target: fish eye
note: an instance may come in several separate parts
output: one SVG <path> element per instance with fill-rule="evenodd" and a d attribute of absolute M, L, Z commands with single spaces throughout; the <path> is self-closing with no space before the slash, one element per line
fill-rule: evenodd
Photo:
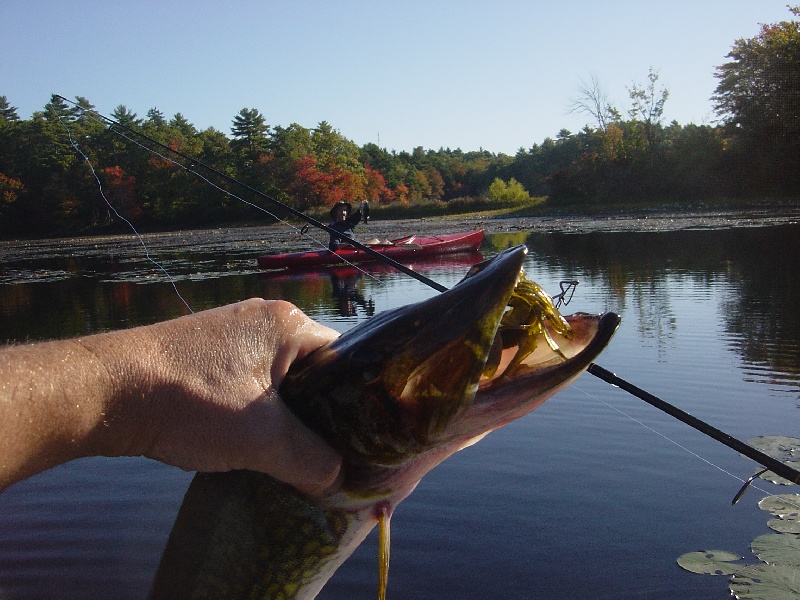
<path fill-rule="evenodd" d="M 384 362 L 384 354 L 372 348 L 357 349 L 349 356 L 349 369 L 359 377 L 363 383 L 371 383 L 378 380 L 381 376 Z"/>

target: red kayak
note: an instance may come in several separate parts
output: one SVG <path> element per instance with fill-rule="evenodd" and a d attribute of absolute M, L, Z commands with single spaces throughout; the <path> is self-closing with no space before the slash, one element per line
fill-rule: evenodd
<path fill-rule="evenodd" d="M 427 256 L 474 251 L 478 249 L 484 237 L 484 230 L 478 230 L 464 233 L 447 234 L 438 236 L 410 236 L 390 241 L 389 243 L 370 245 L 372 249 L 397 261 L 402 261 Z M 301 269 L 350 263 L 358 263 L 379 260 L 371 254 L 353 247 L 344 247 L 334 252 L 325 249 L 321 250 L 258 256 L 258 264 L 261 269 Z"/>

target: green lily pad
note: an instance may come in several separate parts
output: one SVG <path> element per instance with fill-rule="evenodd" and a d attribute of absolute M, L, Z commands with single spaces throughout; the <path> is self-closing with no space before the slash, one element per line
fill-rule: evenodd
<path fill-rule="evenodd" d="M 677 559 L 677 564 L 684 569 L 693 573 L 713 575 L 731 575 L 743 567 L 732 563 L 735 561 L 740 561 L 742 557 L 726 551 L 714 550 L 691 552 L 684 554 Z"/>
<path fill-rule="evenodd" d="M 792 459 L 794 451 L 800 450 L 800 438 L 789 437 L 785 436 L 759 436 L 748 440 L 747 444 L 760 451 L 772 457 L 781 460 Z"/>
<path fill-rule="evenodd" d="M 800 534 L 800 516 L 789 516 L 791 517 L 786 517 L 771 519 L 766 523 L 770 528 L 779 533 Z"/>
<path fill-rule="evenodd" d="M 757 537 L 751 544 L 752 551 L 763 561 L 770 564 L 778 564 L 796 567 L 800 567 L 800 536 L 789 534 L 768 534 Z"/>
<path fill-rule="evenodd" d="M 800 514 L 800 494 L 778 494 L 765 497 L 758 504 L 759 508 L 779 517 L 790 516 Z"/>
<path fill-rule="evenodd" d="M 770 519 L 767 523 L 768 526 L 779 533 L 800 534 L 800 495 L 796 494 L 783 494 L 765 497 L 758 504 L 761 509 L 769 512 L 778 518 Z"/>
<path fill-rule="evenodd" d="M 729 587 L 732 594 L 739 600 L 797 600 L 800 596 L 800 570 L 795 567 L 784 565 L 760 564 L 745 567 L 739 572 L 733 575 Z"/>
<path fill-rule="evenodd" d="M 794 483 L 794 482 L 777 475 L 771 471 L 767 471 L 758 476 L 762 479 L 779 485 L 790 485 Z M 786 465 L 796 470 L 800 470 L 800 461 L 781 461 Z"/>
<path fill-rule="evenodd" d="M 776 515 L 782 515 L 787 514 L 800 513 L 800 494 L 774 494 L 761 499 L 758 504 L 759 508 Z"/>

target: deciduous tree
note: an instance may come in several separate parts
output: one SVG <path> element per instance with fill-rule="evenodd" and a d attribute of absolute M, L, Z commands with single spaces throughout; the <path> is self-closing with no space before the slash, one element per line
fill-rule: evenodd
<path fill-rule="evenodd" d="M 655 89 L 659 78 L 659 73 L 651 67 L 648 72 L 648 83 L 643 86 L 635 82 L 628 91 L 631 104 L 628 114 L 631 121 L 641 126 L 648 149 L 651 150 L 655 147 L 657 131 L 663 117 L 664 106 L 669 96 L 669 91 L 665 88 Z"/>
<path fill-rule="evenodd" d="M 794 20 L 761 26 L 760 33 L 751 39 L 737 39 L 727 57 L 731 60 L 717 68 L 718 85 L 712 98 L 718 114 L 723 117 L 739 147 L 734 147 L 742 161 L 754 166 L 761 176 L 761 185 L 774 181 L 776 192 L 797 194 L 800 190 L 800 178 L 796 177 L 800 169 L 800 22 Z M 796 18 L 800 13 L 800 7 L 791 7 L 790 11 Z"/>
<path fill-rule="evenodd" d="M 572 114 L 584 114 L 593 118 L 598 128 L 604 131 L 610 123 L 620 120 L 620 113 L 611 103 L 599 80 L 596 75 L 592 75 L 588 83 L 582 82 L 578 90 L 577 96 L 571 101 L 569 112 Z"/>

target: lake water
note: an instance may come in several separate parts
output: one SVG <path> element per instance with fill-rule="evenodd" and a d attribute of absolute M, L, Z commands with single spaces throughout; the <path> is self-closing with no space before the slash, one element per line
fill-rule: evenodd
<path fill-rule="evenodd" d="M 755 465 L 726 447 L 587 373 L 578 382 L 526 417 L 494 433 L 475 446 L 457 454 L 430 473 L 394 514 L 389 598 L 626 599 L 727 599 L 727 579 L 689 574 L 675 564 L 684 552 L 718 547 L 750 557 L 749 542 L 767 531 L 767 516 L 755 504 L 765 493 L 752 488 L 735 507 L 730 501 Z M 566 313 L 615 311 L 623 317 L 620 329 L 598 364 L 742 440 L 761 435 L 800 436 L 800 225 L 649 233 L 517 233 L 489 235 L 481 251 L 485 258 L 510 245 L 528 244 L 527 273 L 548 290 L 556 293 L 561 279 L 581 280 Z M 149 460 L 92 458 L 63 465 L 14 486 L 0 495 L 0 598 L 144 598 L 191 475 Z M 0 342 L 64 337 L 152 322 L 187 312 L 166 274 L 145 258 L 136 239 L 121 237 L 0 244 Z M 255 255 L 275 246 L 265 239 L 270 230 L 252 229 L 148 236 L 146 243 L 194 311 L 254 296 L 289 299 L 319 321 L 343 331 L 375 313 L 436 294 L 418 281 L 392 272 L 265 276 L 255 269 Z M 319 596 L 326 599 L 374 598 L 377 584 L 377 536 L 371 535 Z M 448 288 L 461 279 L 474 255 L 414 266 Z M 773 494 L 789 491 L 762 481 L 757 486 Z"/>

